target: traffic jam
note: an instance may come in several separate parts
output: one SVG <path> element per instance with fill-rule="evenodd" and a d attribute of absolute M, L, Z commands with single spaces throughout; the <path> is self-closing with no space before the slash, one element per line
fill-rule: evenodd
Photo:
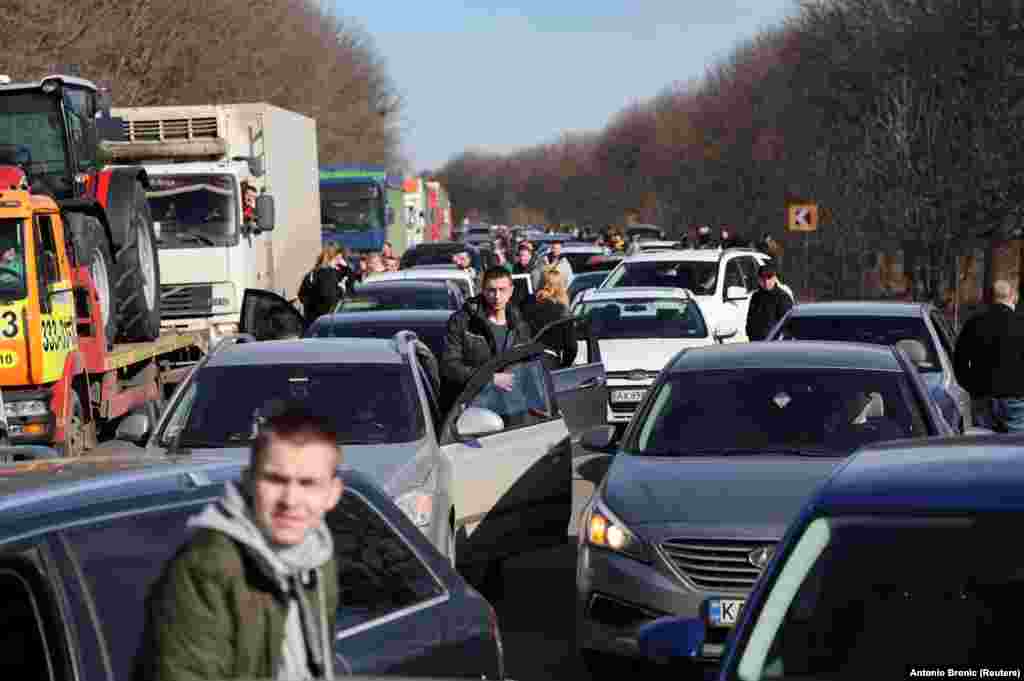
<path fill-rule="evenodd" d="M 621 237 L 485 224 L 450 225 L 439 209 L 400 236 L 363 230 L 339 250 L 320 223 L 350 214 L 387 216 L 392 193 L 418 214 L 409 186 L 435 208 L 439 189 L 351 169 L 317 168 L 314 120 L 265 105 L 222 105 L 104 110 L 103 93 L 87 79 L 55 75 L 38 82 L 0 83 L 0 134 L 0 161 L 0 392 L 4 444 L 0 449 L 0 581 L 6 586 L 1 667 L 10 679 L 216 678 L 196 669 L 269 677 L 307 662 L 316 679 L 336 675 L 503 679 L 531 649 L 506 645 L 499 612 L 509 561 L 557 546 L 575 548 L 573 627 L 557 645 L 579 660 L 586 678 L 606 678 L 613 659 L 686 678 L 906 678 L 909 671 L 985 669 L 998 677 L 1021 673 L 1010 634 L 1024 583 L 1005 547 L 1020 519 L 1024 472 L 1016 438 L 977 426 L 956 354 L 958 332 L 941 311 L 925 303 L 846 301 L 800 303 L 771 254 L 751 247 L 695 247 L 655 226 L 627 226 Z M 217 618 L 263 593 L 221 601 L 192 585 L 191 600 L 150 601 L 168 580 L 180 586 L 210 565 L 178 561 L 199 535 L 218 556 L 236 555 L 210 537 L 234 504 L 257 509 L 246 536 L 233 519 L 226 536 L 264 552 L 267 571 L 296 557 L 259 533 L 261 489 L 298 475 L 307 495 L 317 483 L 312 473 L 271 467 L 288 410 L 313 419 L 295 431 L 330 434 L 330 482 L 315 518 L 330 550 L 310 569 L 333 566 L 329 588 L 290 576 L 297 635 L 310 637 L 303 588 L 320 601 L 326 655 L 312 645 L 262 653 L 262 619 L 232 631 Z M 214 127 L 210 139 L 155 142 L 138 132 L 150 124 L 191 118 Z M 180 620 L 212 646 L 239 648 L 220 657 L 175 641 Z M 261 157 L 238 153 L 255 124 L 273 152 Z M 308 169 L 310 182 L 287 182 L 296 167 Z M 793 216 L 804 228 L 814 213 L 801 207 Z M 320 186 L 320 204 L 301 193 Z M 291 614 L 273 625 L 291 633 Z"/>

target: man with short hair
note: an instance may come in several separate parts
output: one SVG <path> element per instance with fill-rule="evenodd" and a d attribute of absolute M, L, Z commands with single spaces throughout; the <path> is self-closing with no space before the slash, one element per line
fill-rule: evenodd
<path fill-rule="evenodd" d="M 335 430 L 302 405 L 283 405 L 263 419 L 251 449 L 250 465 L 238 486 L 228 481 L 224 497 L 188 521 L 197 532 L 169 563 L 148 601 L 147 643 L 153 647 L 140 654 L 137 678 L 152 681 L 189 681 L 250 678 L 283 680 L 330 679 L 333 674 L 333 644 L 338 591 L 332 536 L 323 518 L 340 500 L 344 485 L 336 472 L 342 456 Z"/>
<path fill-rule="evenodd" d="M 484 272 L 481 294 L 466 301 L 461 309 L 453 314 L 448 321 L 445 345 L 441 360 L 441 372 L 453 394 L 461 392 L 476 369 L 515 345 L 528 343 L 531 337 L 529 326 L 521 316 L 517 307 L 510 303 L 514 288 L 511 275 L 507 269 L 501 266 L 493 266 Z M 512 374 L 497 373 L 493 381 L 501 390 L 512 390 Z"/>
<path fill-rule="evenodd" d="M 516 259 L 511 268 L 512 275 L 526 275 L 531 278 L 529 281 L 521 276 L 514 279 L 514 290 L 511 303 L 519 308 L 529 300 L 532 295 L 531 288 L 533 275 L 530 266 L 533 257 L 533 253 L 525 241 L 519 245 L 517 252 Z"/>
<path fill-rule="evenodd" d="M 1024 322 L 1015 309 L 1019 296 L 1016 287 L 1006 280 L 996 280 L 993 285 L 992 293 L 993 303 L 988 309 L 970 318 L 964 325 L 957 339 L 954 351 L 954 369 L 956 378 L 972 397 L 974 424 L 1001 432 L 1024 432 Z"/>
<path fill-rule="evenodd" d="M 746 323 L 746 333 L 750 341 L 759 341 L 764 340 L 772 329 L 793 306 L 793 299 L 779 284 L 776 268 L 771 263 L 766 263 L 759 268 L 759 289 L 751 296 Z"/>
<path fill-rule="evenodd" d="M 571 284 L 574 274 L 570 263 L 562 254 L 562 249 L 563 245 L 561 241 L 554 241 L 550 243 L 550 248 L 540 266 L 535 273 L 534 290 L 538 290 L 540 288 L 543 269 L 547 267 L 556 267 L 562 275 L 567 287 Z"/>

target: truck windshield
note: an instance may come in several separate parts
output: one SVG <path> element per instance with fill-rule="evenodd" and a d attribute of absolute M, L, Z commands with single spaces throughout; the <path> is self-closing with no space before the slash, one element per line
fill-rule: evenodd
<path fill-rule="evenodd" d="M 26 289 L 23 234 L 22 229 L 23 221 L 18 219 L 1 219 L 0 224 L 0 300 L 11 300 L 24 298 L 27 294 Z"/>
<path fill-rule="evenodd" d="M 379 229 L 383 227 L 383 216 L 382 201 L 379 188 L 372 184 L 353 184 L 334 186 L 321 186 L 322 224 L 330 225 L 337 230 L 361 230 Z"/>
<path fill-rule="evenodd" d="M 181 175 L 150 175 L 151 190 L 147 195 L 154 222 L 159 224 L 160 248 L 187 248 L 225 246 L 233 245 L 237 241 L 238 221 L 234 175 L 226 174 L 185 174 Z"/>
<path fill-rule="evenodd" d="M 26 91 L 0 95 L 0 163 L 20 166 L 25 169 L 31 183 L 37 191 L 50 191 L 57 198 L 65 198 L 73 192 L 69 176 L 63 126 L 57 98 L 39 92 Z"/>

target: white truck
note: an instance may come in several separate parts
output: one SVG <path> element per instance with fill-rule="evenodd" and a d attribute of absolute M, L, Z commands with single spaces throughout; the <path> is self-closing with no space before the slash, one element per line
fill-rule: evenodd
<path fill-rule="evenodd" d="M 206 332 L 211 344 L 237 331 L 245 289 L 264 289 L 294 300 L 303 275 L 311 268 L 322 245 L 316 124 L 313 119 L 264 103 L 116 108 L 111 114 L 122 119 L 127 141 L 105 145 L 115 161 L 143 165 L 151 183 L 147 195 L 159 241 L 162 325 L 172 329 Z M 248 184 L 259 196 L 259 212 L 246 217 L 243 190 Z"/>

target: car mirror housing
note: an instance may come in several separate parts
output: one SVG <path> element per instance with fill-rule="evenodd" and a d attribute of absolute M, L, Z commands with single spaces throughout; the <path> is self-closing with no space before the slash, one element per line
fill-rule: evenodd
<path fill-rule="evenodd" d="M 459 417 L 455 425 L 456 435 L 461 438 L 474 438 L 502 431 L 505 425 L 501 416 L 488 409 L 476 407 L 468 407 Z"/>

